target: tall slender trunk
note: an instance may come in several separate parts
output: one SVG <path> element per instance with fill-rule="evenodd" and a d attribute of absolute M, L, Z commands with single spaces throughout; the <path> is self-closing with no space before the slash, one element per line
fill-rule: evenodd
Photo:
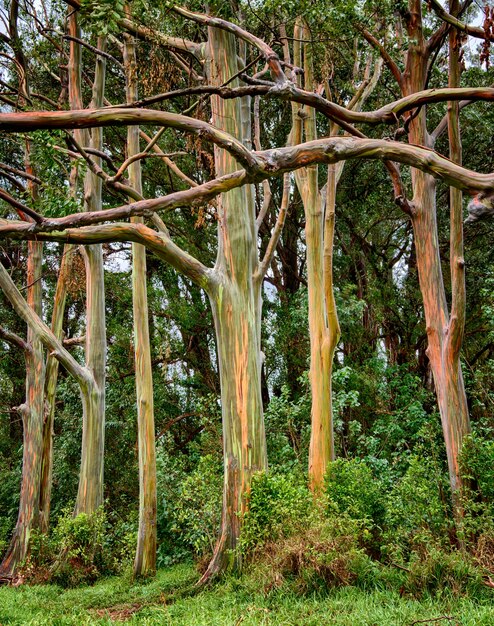
<path fill-rule="evenodd" d="M 40 530 L 44 533 L 48 532 L 51 503 L 53 456 L 53 433 L 55 414 L 56 391 L 59 367 L 59 361 L 52 355 L 48 354 L 46 362 L 43 443 L 42 473 L 40 491 Z M 77 41 L 80 37 L 76 11 L 68 7 L 67 20 L 69 35 L 75 39 L 70 39 L 69 50 L 68 73 L 68 93 L 70 108 L 75 110 L 84 108 L 81 91 L 81 47 Z M 65 244 L 63 250 L 53 307 L 51 329 L 58 340 L 62 339 L 63 330 L 62 326 L 66 303 L 68 281 L 71 275 L 74 246 L 70 244 Z M 78 181 L 78 164 L 72 167 L 70 178 L 70 192 L 72 197 L 76 197 Z M 80 142 L 85 133 L 77 129 L 74 133 L 76 139 Z"/>
<path fill-rule="evenodd" d="M 334 458 L 334 446 L 331 383 L 333 356 L 339 336 L 339 329 L 332 291 L 332 262 L 329 263 L 328 251 L 324 242 L 325 229 L 331 238 L 331 224 L 334 224 L 334 203 L 331 222 L 329 217 L 325 225 L 324 200 L 318 185 L 318 166 L 312 166 L 295 171 L 295 180 L 304 205 L 307 270 L 310 355 L 311 415 L 311 434 L 309 452 L 309 486 L 316 494 L 322 491 L 327 466 Z M 303 20 L 299 18 L 296 22 L 294 32 L 294 64 L 304 68 L 305 89 L 313 90 L 313 64 L 310 44 L 300 44 L 304 40 L 310 38 L 310 34 Z M 303 133 L 306 142 L 317 138 L 315 110 L 310 108 L 302 111 L 300 105 L 292 105 L 292 139 L 295 144 L 301 141 Z M 332 315 L 330 328 L 328 322 L 328 305 Z M 326 304 L 326 296 L 331 297 L 330 301 Z"/>
<path fill-rule="evenodd" d="M 42 533 L 48 533 L 51 502 L 53 463 L 53 433 L 55 413 L 55 404 L 59 365 L 58 360 L 52 355 L 48 354 L 46 361 L 44 392 L 44 412 L 41 480 L 39 501 L 40 517 L 39 527 Z M 51 329 L 58 340 L 62 340 L 63 331 L 62 326 L 64 316 L 68 283 L 71 273 L 73 253 L 73 248 L 72 244 L 66 244 L 63 250 L 53 307 Z"/>
<path fill-rule="evenodd" d="M 39 527 L 39 492 L 40 488 L 43 434 L 43 392 L 45 372 L 43 347 L 38 337 L 29 326 L 27 336 L 29 347 L 25 354 L 26 364 L 26 402 L 19 407 L 23 426 L 23 457 L 21 487 L 18 517 L 11 541 L 0 568 L 1 575 L 7 577 L 14 576 L 17 568 L 28 555 L 32 530 Z M 27 301 L 29 306 L 37 315 L 41 315 L 41 288 L 42 244 L 38 242 L 28 242 L 27 291 Z"/>
<path fill-rule="evenodd" d="M 139 244 L 132 243 L 132 280 L 134 332 L 135 366 L 137 406 L 139 465 L 139 520 L 138 539 L 133 573 L 137 576 L 152 575 L 156 571 L 157 515 L 156 462 L 152 370 L 147 297 L 146 252 L 145 247 Z M 130 35 L 125 37 L 124 55 L 127 83 L 127 101 L 132 102 L 138 99 L 138 77 L 134 39 Z M 127 132 L 127 158 L 139 153 L 139 126 L 129 126 Z M 132 186 L 138 193 L 142 195 L 141 171 L 140 162 L 136 161 L 129 166 L 129 179 Z M 132 218 L 132 223 L 144 223 L 143 218 Z"/>
<path fill-rule="evenodd" d="M 458 459 L 464 436 L 470 432 L 469 415 L 460 361 L 460 353 L 463 341 L 466 315 L 466 299 L 465 266 L 463 255 L 463 226 L 462 191 L 450 187 L 450 256 L 452 301 L 450 320 L 444 350 L 444 358 L 448 412 L 451 417 L 445 436 L 451 484 L 455 500 L 455 510 L 458 515 L 461 511 L 456 492 L 462 486 Z M 459 104 L 451 101 L 448 105 L 448 130 L 451 160 L 461 165 L 462 161 L 462 150 L 459 120 Z M 460 87 L 460 61 L 461 39 L 458 31 L 452 28 L 449 37 L 449 87 Z M 459 10 L 459 0 L 450 0 L 450 13 L 456 15 Z"/>
<path fill-rule="evenodd" d="M 39 497 L 41 477 L 43 433 L 43 391 L 45 376 L 45 370 L 43 346 L 36 334 L 28 326 L 27 340 L 30 349 L 25 351 L 26 369 L 26 401 L 19 409 L 22 417 L 23 429 L 23 460 L 19 508 L 17 521 L 9 547 L 0 566 L 0 571 L 3 576 L 13 576 L 21 562 L 25 559 L 29 551 L 31 531 L 39 526 Z M 27 304 L 34 313 L 41 316 L 42 310 L 42 268 L 43 246 L 42 242 L 29 242 L 27 246 L 28 250 L 27 265 Z M 20 88 L 20 102 L 22 106 L 29 97 L 28 69 L 18 31 L 18 15 L 19 5 L 17 0 L 12 0 L 9 17 L 9 32 L 13 45 L 13 49 L 16 62 L 22 70 L 22 78 Z M 25 170 L 33 175 L 30 140 L 26 138 L 24 152 Z M 35 200 L 37 196 L 37 187 L 31 179 L 28 185 L 31 198 Z"/>
<path fill-rule="evenodd" d="M 261 281 L 253 277 L 258 267 L 254 200 L 251 186 L 246 186 L 221 195 L 218 204 L 218 255 L 212 285 L 208 291 L 214 316 L 221 386 L 221 397 L 223 429 L 224 479 L 223 506 L 220 537 L 212 560 L 202 580 L 204 582 L 229 565 L 238 566 L 239 557 L 235 550 L 248 500 L 248 495 L 253 474 L 267 469 L 267 459 L 261 387 L 260 321 L 261 313 Z M 220 29 L 209 28 L 209 77 L 212 85 L 221 85 L 238 72 L 237 53 L 234 36 Z M 250 107 L 238 100 L 224 100 L 212 97 L 213 125 L 230 132 L 246 143 L 250 142 Z M 215 148 L 216 176 L 236 170 L 237 164 L 227 152 Z"/>
<path fill-rule="evenodd" d="M 82 512 L 90 514 L 95 512 L 103 503 L 104 436 L 105 432 L 105 380 L 106 358 L 106 323 L 103 256 L 102 244 L 85 247 L 86 281 L 86 365 L 93 375 L 95 384 L 87 399 L 88 405 L 83 418 L 83 425 L 80 478 L 75 508 L 76 515 Z M 102 210 L 102 180 L 89 170 L 85 177 L 84 192 L 85 208 L 88 212 Z M 104 96 L 106 60 L 101 56 L 97 56 L 92 98 L 90 108 L 102 107 Z M 102 128 L 93 128 L 90 134 L 90 147 L 96 150 L 102 151 Z M 101 50 L 106 50 L 106 37 L 98 37 L 97 47 Z M 97 164 L 101 164 L 101 157 L 93 157 Z"/>

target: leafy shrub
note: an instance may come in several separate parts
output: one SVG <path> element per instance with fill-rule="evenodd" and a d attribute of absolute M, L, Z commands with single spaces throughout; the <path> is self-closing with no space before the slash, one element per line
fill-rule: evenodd
<path fill-rule="evenodd" d="M 268 457 L 270 461 L 270 467 L 275 467 L 285 472 L 289 471 L 300 463 L 306 463 L 306 453 L 310 436 L 310 399 L 307 376 L 302 376 L 299 381 L 301 387 L 304 392 L 295 402 L 290 397 L 291 393 L 288 385 L 282 385 L 279 395 L 272 397 L 266 411 L 265 418 L 267 439 Z"/>
<path fill-rule="evenodd" d="M 102 560 L 104 543 L 107 532 L 107 519 L 102 507 L 92 515 L 81 513 L 74 518 L 70 510 L 66 510 L 64 515 L 59 518 L 51 536 L 51 547 L 54 555 L 58 555 L 56 566 L 53 570 L 53 580 L 61 585 L 70 587 L 89 582 L 94 582 L 105 566 Z"/>
<path fill-rule="evenodd" d="M 397 482 L 387 497 L 386 506 L 384 542 L 384 550 L 394 560 L 407 559 L 412 551 L 423 550 L 427 551 L 430 546 L 447 545 L 452 523 L 449 508 L 449 498 L 446 477 L 438 471 L 433 461 L 413 455 L 408 469 L 403 478 Z"/>
<path fill-rule="evenodd" d="M 200 460 L 195 470 L 183 479 L 179 492 L 174 502 L 168 505 L 173 508 L 169 511 L 170 530 L 179 544 L 192 552 L 195 557 L 202 558 L 213 551 L 217 538 L 221 513 L 222 488 L 223 482 L 221 465 L 215 457 L 208 455 Z"/>
<path fill-rule="evenodd" d="M 460 465 L 464 485 L 461 503 L 463 510 L 463 516 L 458 525 L 458 535 L 464 546 L 468 548 L 473 553 L 478 564 L 490 573 L 494 575 L 494 442 L 477 434 L 473 434 L 465 439 L 460 457 Z"/>
<path fill-rule="evenodd" d="M 262 472 L 257 474 L 253 477 L 249 499 L 249 507 L 244 519 L 240 543 L 242 552 L 248 554 L 269 541 L 275 541 L 283 537 L 287 537 L 305 528 L 314 510 L 313 500 L 303 477 L 294 473 L 286 474 L 270 474 Z"/>
<path fill-rule="evenodd" d="M 344 513 L 349 517 L 356 520 L 367 520 L 378 526 L 383 522 L 385 510 L 383 502 L 384 498 L 382 484 L 374 477 L 370 468 L 364 461 L 357 459 L 338 459 L 330 464 L 327 472 L 325 484 L 328 507 L 339 513 Z"/>
<path fill-rule="evenodd" d="M 473 561 L 465 552 L 452 551 L 431 547 L 425 555 L 419 556 L 415 554 L 408 565 L 408 575 L 405 580 L 403 591 L 417 597 L 422 597 L 425 593 L 434 594 L 445 593 L 449 595 L 467 595 L 474 597 L 485 595 L 486 590 L 482 580 L 482 574 Z"/>
<path fill-rule="evenodd" d="M 10 533 L 12 524 L 10 519 L 7 517 L 0 517 L 0 555 L 6 550 L 8 544 L 9 534 Z"/>
<path fill-rule="evenodd" d="M 485 438 L 474 434 L 467 437 L 464 442 L 460 458 L 462 477 L 471 484 L 471 488 L 486 505 L 491 508 L 494 507 L 494 440 Z"/>

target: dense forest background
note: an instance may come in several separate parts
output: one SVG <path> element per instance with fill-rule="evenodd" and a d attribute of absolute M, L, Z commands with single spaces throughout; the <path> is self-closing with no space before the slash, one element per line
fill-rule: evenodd
<path fill-rule="evenodd" d="M 236 563 L 256 564 L 267 587 L 289 580 L 302 590 L 352 583 L 394 585 L 412 594 L 435 588 L 489 590 L 494 576 L 494 260 L 492 219 L 473 221 L 464 226 L 466 305 L 461 362 L 471 427 L 463 440 L 458 465 L 463 487 L 454 496 L 428 350 L 428 338 L 417 264 L 417 233 L 380 160 L 345 160 L 336 189 L 332 277 L 341 335 L 335 346 L 332 382 L 334 453 L 316 490 L 308 475 L 312 404 L 306 213 L 303 184 L 292 173 L 252 185 L 252 205 L 261 217 L 254 247 L 261 260 L 269 249 L 281 207 L 287 214 L 262 281 L 260 384 L 269 472 L 253 472 L 242 516 Z M 80 110 L 72 104 L 74 55 L 79 55 L 79 98 L 83 106 L 106 107 L 183 89 L 183 93 L 146 106 L 210 122 L 212 114 L 210 95 L 193 90 L 204 67 L 177 41 L 186 40 L 201 48 L 208 38 L 208 25 L 173 12 L 166 2 L 75 2 L 1 2 L 0 51 L 0 112 Z M 131 244 L 121 240 L 99 243 L 104 273 L 106 332 L 106 409 L 103 504 L 86 515 L 79 499 L 83 408 L 77 379 L 62 366 L 56 378 L 49 519 L 29 528 L 26 553 L 16 569 L 23 577 L 71 585 L 133 567 L 139 526 L 139 453 Z M 156 451 L 156 567 L 162 568 L 194 558 L 203 574 L 215 551 L 222 518 L 224 452 L 218 346 L 210 303 L 201 286 L 148 249 L 145 258 L 148 313 L 138 324 L 149 326 Z M 444 29 L 431 55 L 424 89 L 444 88 L 451 73 L 451 49 L 458 51 L 461 87 L 484 87 L 493 84 L 491 7 L 486 7 L 485 40 L 461 35 L 452 49 L 436 2 L 283 2 L 212 3 L 206 11 L 256 34 L 282 56 L 287 48 L 292 56 L 297 23 L 303 59 L 313 62 L 313 86 L 304 86 L 345 107 L 368 86 L 363 109 L 371 112 L 402 97 L 389 56 L 401 67 L 413 41 L 405 29 L 415 11 L 423 11 L 421 26 L 427 38 Z M 2 133 L 0 144 L 0 218 L 18 221 L 26 206 L 48 219 L 70 216 L 89 203 L 87 181 L 95 175 L 78 149 L 86 140 L 81 129 L 61 127 Z M 87 276 L 91 262 L 83 247 L 53 241 L 29 243 L 1 234 L 0 261 L 24 297 L 38 287 L 39 314 L 49 327 L 55 315 L 62 263 L 67 262 L 60 340 L 81 367 L 88 362 Z M 0 315 L 0 552 L 7 554 L 18 519 L 26 430 L 26 353 L 20 341 L 38 341 L 2 292 Z M 164 132 L 144 121 L 141 125 L 141 198 L 160 198 L 204 183 L 223 172 L 208 138 L 164 127 Z M 217 260 L 218 197 L 162 213 L 171 240 L 210 268 Z M 299 122 L 311 117 L 310 107 L 271 97 L 253 96 L 251 132 L 256 151 L 284 146 Z M 476 172 L 494 172 L 494 110 L 490 101 L 461 106 L 462 166 Z M 115 181 L 103 184 L 99 201 L 102 210 L 138 199 L 117 185 L 137 186 L 116 171 L 132 153 L 126 126 L 108 125 L 98 147 L 91 137 L 94 161 Z M 451 198 L 447 183 L 437 181 L 437 234 L 446 298 L 451 308 Z M 425 108 L 430 132 L 447 119 L 446 100 L 411 111 L 391 126 L 361 125 L 367 137 L 402 141 Z M 269 80 L 261 53 L 241 40 L 237 53 L 260 82 Z M 306 140 L 338 133 L 334 120 L 319 114 Z M 484 3 L 464 2 L 460 9 L 463 22 L 483 23 Z M 43 259 L 33 283 L 26 273 L 35 245 L 43 247 Z M 411 169 L 403 164 L 400 175 L 407 198 L 413 197 Z M 311 169 L 320 190 L 328 183 L 326 164 Z M 296 82 L 308 77 L 293 60 L 283 66 Z M 448 132 L 438 135 L 435 150 L 449 157 Z M 95 93 L 102 60 L 106 63 L 104 93 Z M 201 2 L 189 2 L 188 10 L 205 13 Z M 463 202 L 461 221 L 467 217 L 468 196 Z M 132 79 L 138 76 L 138 92 L 132 96 Z M 41 348 L 46 365 L 53 350 Z M 137 58 L 129 71 L 130 54 Z"/>

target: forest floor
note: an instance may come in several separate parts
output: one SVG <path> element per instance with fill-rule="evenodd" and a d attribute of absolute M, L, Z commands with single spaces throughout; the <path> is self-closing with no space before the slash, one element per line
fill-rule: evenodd
<path fill-rule="evenodd" d="M 323 595 L 296 595 L 281 588 L 263 594 L 251 579 L 229 578 L 197 595 L 180 598 L 171 594 L 197 581 L 197 574 L 192 565 L 179 565 L 159 571 L 155 579 L 145 583 L 132 583 L 129 577 L 114 577 L 101 580 L 93 586 L 66 589 L 53 585 L 10 587 L 0 587 L 0 626 L 14 625 L 25 626 L 76 626 L 122 624 L 194 626 L 206 625 L 223 626 L 282 625 L 319 626 L 328 624 L 338 626 L 444 626 L 492 626 L 494 622 L 494 601 L 479 603 L 467 598 L 444 596 L 419 600 L 401 597 L 399 593 L 382 590 L 365 591 L 351 586 L 335 589 Z"/>

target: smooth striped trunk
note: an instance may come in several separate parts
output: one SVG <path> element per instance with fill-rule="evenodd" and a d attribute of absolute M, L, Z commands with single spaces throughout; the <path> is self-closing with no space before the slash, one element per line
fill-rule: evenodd
<path fill-rule="evenodd" d="M 218 199 L 218 253 L 215 269 L 208 291 L 214 318 L 220 376 L 223 431 L 224 477 L 223 505 L 220 535 L 211 563 L 201 580 L 205 582 L 221 570 L 239 566 L 240 557 L 236 548 L 241 531 L 243 517 L 248 505 L 248 497 L 253 473 L 267 470 L 267 457 L 261 389 L 261 365 L 260 336 L 262 279 L 257 276 L 258 261 L 255 207 L 252 186 L 246 186 L 221 195 Z M 209 62 L 208 72 L 210 81 L 215 85 L 223 84 L 239 69 L 235 38 L 230 34 L 217 28 L 209 28 L 208 56 Z M 250 99 L 224 100 L 214 96 L 211 100 L 214 126 L 231 133 L 247 145 L 251 144 Z M 228 153 L 215 147 L 215 169 L 218 176 L 235 171 L 239 166 Z"/>

